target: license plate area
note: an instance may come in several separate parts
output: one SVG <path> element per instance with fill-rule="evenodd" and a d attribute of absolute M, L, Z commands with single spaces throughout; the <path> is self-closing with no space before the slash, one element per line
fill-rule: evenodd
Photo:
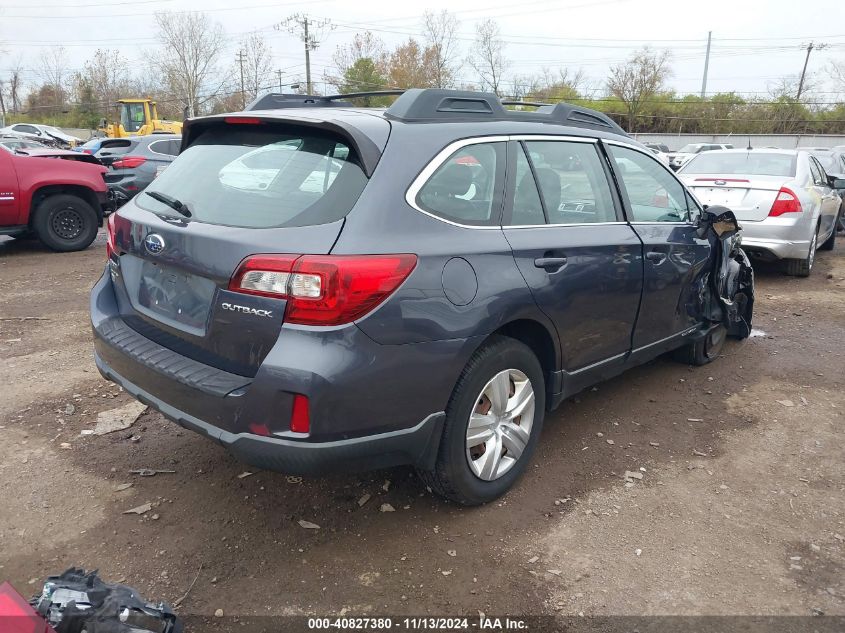
<path fill-rule="evenodd" d="M 212 280 L 151 261 L 143 260 L 140 267 L 137 297 L 137 308 L 142 312 L 174 327 L 183 326 L 178 329 L 186 329 L 197 335 L 204 335 L 207 327 L 209 311 L 216 287 Z"/>

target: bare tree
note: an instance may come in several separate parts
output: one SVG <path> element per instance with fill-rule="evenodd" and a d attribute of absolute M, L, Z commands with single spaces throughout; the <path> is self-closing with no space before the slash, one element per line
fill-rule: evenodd
<path fill-rule="evenodd" d="M 771 81 L 767 82 L 767 88 L 770 98 L 774 100 L 783 99 L 795 100 L 800 80 L 798 75 L 793 74 L 780 77 Z M 812 93 L 819 87 L 819 82 L 814 74 L 809 73 L 805 76 L 802 88 L 802 96 L 804 101 L 812 100 L 816 96 Z"/>
<path fill-rule="evenodd" d="M 332 57 L 335 72 L 324 73 L 324 80 L 339 90 L 343 86 L 348 84 L 348 76 L 351 70 L 360 64 L 361 60 L 371 60 L 376 71 L 380 74 L 385 74 L 388 58 L 383 41 L 371 32 L 367 31 L 355 35 L 352 42 L 337 47 Z M 374 89 L 359 86 L 359 90 Z"/>
<path fill-rule="evenodd" d="M 423 14 L 423 35 L 427 48 L 432 49 L 434 60 L 434 87 L 441 88 L 448 88 L 454 84 L 458 61 L 460 54 L 457 36 L 459 22 L 454 15 L 445 10 L 438 13 L 428 10 Z"/>
<path fill-rule="evenodd" d="M 59 111 L 64 104 L 66 84 L 68 78 L 67 55 L 64 46 L 56 45 L 42 52 L 40 57 L 41 69 L 41 74 L 44 81 L 51 89 L 55 96 L 56 100 L 55 106 Z"/>
<path fill-rule="evenodd" d="M 272 83 L 273 67 L 273 58 L 272 51 L 265 38 L 259 32 L 253 32 L 241 41 L 240 50 L 243 54 L 243 66 L 245 101 L 252 101 Z"/>
<path fill-rule="evenodd" d="M 12 113 L 16 114 L 20 111 L 22 103 L 23 87 L 23 60 L 19 55 L 12 65 L 7 83 L 8 83 L 9 107 Z"/>
<path fill-rule="evenodd" d="M 512 95 L 515 99 L 521 99 L 537 101 L 549 101 L 554 102 L 572 100 L 580 98 L 580 91 L 586 83 L 586 77 L 583 70 L 572 71 L 567 68 L 558 69 L 556 73 L 545 67 L 540 75 L 515 76 L 513 80 Z"/>
<path fill-rule="evenodd" d="M 841 94 L 845 94 L 845 61 L 831 61 L 827 68 L 827 74 L 829 75 L 835 86 L 837 91 Z"/>
<path fill-rule="evenodd" d="M 221 86 L 212 80 L 217 74 L 217 63 L 225 45 L 225 38 L 222 26 L 218 23 L 211 21 L 207 14 L 199 12 L 176 13 L 170 12 L 160 12 L 154 15 L 158 30 L 157 36 L 162 47 L 153 55 L 153 61 L 161 72 L 164 80 L 174 94 L 183 102 L 189 116 L 195 116 L 201 105 L 211 99 L 219 90 Z"/>
<path fill-rule="evenodd" d="M 132 96 L 130 86 L 131 82 L 130 63 L 117 49 L 97 49 L 93 56 L 85 62 L 84 70 L 74 75 L 74 83 L 78 93 L 84 87 L 89 90 L 94 102 L 97 111 L 106 111 L 121 97 Z"/>
<path fill-rule="evenodd" d="M 626 108 L 628 119 L 628 129 L 633 132 L 636 128 L 636 119 L 641 110 L 643 102 L 648 100 L 662 90 L 666 81 L 671 74 L 669 51 L 654 52 L 646 46 L 632 55 L 627 61 L 611 67 L 607 85 L 612 95 L 622 101 Z"/>
<path fill-rule="evenodd" d="M 505 44 L 501 37 L 500 27 L 495 20 L 488 18 L 476 25 L 476 36 L 475 41 L 467 61 L 478 73 L 482 89 L 487 89 L 499 95 L 503 76 L 509 65 L 504 56 Z"/>

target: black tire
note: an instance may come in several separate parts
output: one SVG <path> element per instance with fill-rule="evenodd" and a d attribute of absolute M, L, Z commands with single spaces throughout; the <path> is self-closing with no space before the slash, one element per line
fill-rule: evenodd
<path fill-rule="evenodd" d="M 828 239 L 818 247 L 818 250 L 827 251 L 831 251 L 835 248 L 836 232 L 836 226 L 834 225 L 832 232 Z M 838 223 L 838 217 L 837 220 Z"/>
<path fill-rule="evenodd" d="M 542 368 L 535 354 L 523 343 L 507 337 L 496 337 L 476 351 L 460 375 L 446 409 L 446 418 L 434 470 L 430 471 L 418 471 L 421 478 L 434 492 L 454 502 L 468 506 L 483 504 L 494 500 L 506 492 L 522 474 L 530 461 L 541 431 L 545 410 L 545 386 Z M 521 454 L 506 473 L 492 480 L 485 480 L 476 475 L 470 467 L 467 445 L 467 433 L 470 415 L 475 411 L 484 388 L 496 375 L 506 370 L 516 370 L 526 376 L 534 394 L 534 414 L 528 440 Z M 501 455 L 507 455 L 508 451 L 505 446 Z"/>
<path fill-rule="evenodd" d="M 678 349 L 673 352 L 673 358 L 679 362 L 692 365 L 699 366 L 705 365 L 718 358 L 726 338 L 727 338 L 727 329 L 721 324 L 710 329 L 706 336 L 699 340 Z"/>
<path fill-rule="evenodd" d="M 788 259 L 784 260 L 784 269 L 787 275 L 799 277 L 808 277 L 812 271 L 815 260 L 815 256 L 817 244 L 818 232 L 818 227 L 812 237 L 810 248 L 807 257 L 802 259 Z"/>
<path fill-rule="evenodd" d="M 87 248 L 96 238 L 99 223 L 97 213 L 91 205 L 80 197 L 69 194 L 57 194 L 48 197 L 39 204 L 35 211 L 32 226 L 42 242 L 52 250 L 62 252 L 78 251 Z"/>

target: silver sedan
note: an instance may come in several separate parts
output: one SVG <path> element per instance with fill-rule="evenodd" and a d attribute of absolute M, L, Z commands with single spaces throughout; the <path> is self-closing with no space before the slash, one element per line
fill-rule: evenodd
<path fill-rule="evenodd" d="M 742 247 L 750 255 L 771 260 L 784 260 L 787 274 L 805 277 L 811 273 L 817 248 L 832 251 L 836 237 L 835 224 L 841 200 L 835 187 L 845 187 L 845 182 L 827 176 L 815 157 L 803 150 L 744 149 L 710 151 L 696 156 L 679 171 L 678 175 L 703 205 L 724 205 L 733 211 L 742 224 Z"/>

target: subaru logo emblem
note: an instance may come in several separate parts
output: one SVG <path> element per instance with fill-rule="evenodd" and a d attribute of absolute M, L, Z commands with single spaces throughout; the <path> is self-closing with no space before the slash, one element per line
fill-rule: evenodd
<path fill-rule="evenodd" d="M 144 246 L 149 253 L 153 255 L 159 255 L 165 248 L 165 242 L 162 236 L 155 234 L 148 234 L 144 240 Z"/>
<path fill-rule="evenodd" d="M 715 179 L 714 184 L 719 185 L 725 185 L 727 181 L 723 180 L 716 180 Z"/>

